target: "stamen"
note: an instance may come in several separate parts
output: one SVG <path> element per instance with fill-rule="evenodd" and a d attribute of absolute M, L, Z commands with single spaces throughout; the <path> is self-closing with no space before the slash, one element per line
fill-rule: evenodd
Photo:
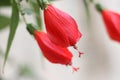
<path fill-rule="evenodd" d="M 79 55 L 78 57 L 81 57 L 82 53 L 83 55 L 84 53 L 79 51 L 77 46 L 75 45 L 74 44 L 73 48 L 78 51 Z"/>
<path fill-rule="evenodd" d="M 72 67 L 73 72 L 72 73 L 76 72 L 81 68 L 77 67 L 74 67 L 71 61 L 67 66 L 68 66 L 68 65 Z"/>
<path fill-rule="evenodd" d="M 82 54 L 85 54 L 83 52 L 79 52 L 79 56 L 80 58 Z"/>
<path fill-rule="evenodd" d="M 78 71 L 80 68 L 78 67 L 73 67 L 72 65 L 73 73 Z"/>

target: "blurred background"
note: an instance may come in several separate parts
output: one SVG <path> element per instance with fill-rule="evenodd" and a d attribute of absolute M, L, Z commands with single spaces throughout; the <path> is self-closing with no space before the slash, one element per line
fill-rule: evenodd
<path fill-rule="evenodd" d="M 23 21 L 22 18 L 20 19 L 19 26 L 16 32 L 15 36 L 10 52 L 9 57 L 6 64 L 4 74 L 3 74 L 1 70 L 4 58 L 4 54 L 6 49 L 8 37 L 9 35 L 9 27 L 8 25 L 11 14 L 11 7 L 9 6 L 0 6 L 0 19 L 4 19 L 4 22 L 1 22 L 0 20 L 0 25 L 6 26 L 4 29 L 0 28 L 0 76 L 0 80 L 65 80 L 116 80 L 120 80 L 120 44 L 109 39 L 109 38 L 105 29 L 104 23 L 101 17 L 100 13 L 97 12 L 93 4 L 89 4 L 89 6 L 91 17 L 90 21 L 88 24 L 88 19 L 86 13 L 85 6 L 83 0 L 57 0 L 59 1 L 54 1 L 52 4 L 63 11 L 64 11 L 71 15 L 77 22 L 79 26 L 79 30 L 82 32 L 83 36 L 79 41 L 77 45 L 80 51 L 84 52 L 84 56 L 83 54 L 80 59 L 78 56 L 77 51 L 71 48 L 69 48 L 72 52 L 74 56 L 73 59 L 73 65 L 77 67 L 80 67 L 80 70 L 76 72 L 72 73 L 72 68 L 68 66 L 53 64 L 47 61 L 43 56 L 38 46 L 38 45 L 32 36 L 27 32 L 26 27 L 26 26 Z M 120 0 L 95 0 L 95 2 L 99 2 L 100 3 L 108 9 L 116 12 L 120 13 Z M 33 17 L 29 15 L 29 17 L 27 17 L 28 21 L 33 22 L 35 22 L 34 21 Z M 2 0 L 0 0 L 0 5 L 2 5 Z M 3 23 L 6 23 L 6 25 L 3 25 Z"/>

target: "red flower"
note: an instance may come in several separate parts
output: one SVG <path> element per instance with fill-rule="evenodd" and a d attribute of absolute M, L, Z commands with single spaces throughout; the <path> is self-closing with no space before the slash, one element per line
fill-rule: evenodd
<path fill-rule="evenodd" d="M 44 16 L 45 24 L 48 35 L 48 36 L 53 43 L 54 41 L 54 43 L 63 47 L 66 47 L 75 45 L 78 40 L 79 40 L 82 35 L 79 31 L 78 28 L 78 27 L 75 21 L 71 16 L 64 12 L 63 12 L 60 10 L 56 8 L 51 5 L 47 5 L 49 6 L 44 10 Z"/>
<path fill-rule="evenodd" d="M 51 62 L 53 63 L 57 63 L 61 64 L 70 65 L 71 64 L 72 56 L 73 56 L 71 52 L 66 48 L 62 48 L 62 47 L 56 45 L 49 40 L 51 39 L 49 39 L 47 34 L 43 32 L 39 32 L 35 30 L 34 33 L 35 38 L 37 41 L 42 51 L 44 56 Z"/>
<path fill-rule="evenodd" d="M 96 9 L 100 12 L 101 12 L 103 18 L 106 28 L 107 31 L 111 39 L 115 40 L 119 42 L 120 42 L 120 14 L 114 12 L 104 9 L 104 7 L 102 5 L 98 4 L 96 4 Z"/>
<path fill-rule="evenodd" d="M 106 26 L 107 31 L 111 39 L 115 40 L 119 42 L 120 42 L 120 14 L 107 10 L 103 10 L 102 12 L 102 16 L 105 24 Z"/>

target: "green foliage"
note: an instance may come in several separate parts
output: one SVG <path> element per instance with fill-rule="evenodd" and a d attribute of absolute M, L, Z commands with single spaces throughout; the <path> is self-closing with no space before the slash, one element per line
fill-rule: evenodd
<path fill-rule="evenodd" d="M 90 17 L 91 19 L 89 7 L 88 0 L 83 0 L 83 2 L 85 7 L 87 18 L 89 24 L 90 22 Z M 91 1 L 92 1 L 93 0 L 91 0 Z"/>
<path fill-rule="evenodd" d="M 12 7 L 12 12 L 11 19 L 5 16 L 1 15 L 0 16 L 0 30 L 4 28 L 8 25 L 10 25 L 9 29 L 10 28 L 9 38 L 8 39 L 7 48 L 6 48 L 4 60 L 3 69 L 3 71 L 8 57 L 9 53 L 12 43 L 13 42 L 17 27 L 18 27 L 19 19 L 19 11 L 20 7 L 18 3 L 22 1 L 23 0 L 17 0 L 17 3 L 16 0 L 0 0 L 0 6 L 7 6 L 11 5 Z M 32 8 L 34 13 L 35 13 L 36 24 L 40 27 L 36 27 L 40 30 L 42 29 L 42 25 L 41 12 L 39 5 L 35 0 L 27 0 L 25 1 L 30 2 Z M 28 8 L 24 8 L 26 9 L 22 9 L 26 12 L 24 13 L 30 14 L 33 12 Z M 54 0 L 48 0 L 51 1 L 56 1 Z"/>
<path fill-rule="evenodd" d="M 10 18 L 6 17 L 7 16 L 0 15 L 0 30 L 4 29 L 5 28 L 9 25 Z"/>
<path fill-rule="evenodd" d="M 0 0 L 0 6 L 10 6 L 11 4 L 10 5 L 10 0 Z"/>
<path fill-rule="evenodd" d="M 15 1 L 16 0 L 12 0 L 12 14 L 10 24 L 10 31 L 8 40 L 7 49 L 6 49 L 4 61 L 3 68 L 5 67 L 6 60 L 7 60 L 10 48 L 14 38 L 16 30 L 18 25 L 19 19 L 19 12 L 17 4 Z"/>
<path fill-rule="evenodd" d="M 37 28 L 41 30 L 42 29 L 42 25 L 41 12 L 40 8 L 36 1 L 30 0 L 30 3 L 34 13 L 35 13 L 35 18 L 36 22 L 39 27 Z"/>

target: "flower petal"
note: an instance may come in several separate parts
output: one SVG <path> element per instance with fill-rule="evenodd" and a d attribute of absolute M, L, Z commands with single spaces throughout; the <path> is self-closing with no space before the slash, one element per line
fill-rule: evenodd
<path fill-rule="evenodd" d="M 63 48 L 59 46 L 56 45 L 50 41 L 47 34 L 43 32 L 34 31 L 34 34 L 35 38 L 37 41 L 43 53 L 43 54 L 50 62 L 55 63 L 63 64 L 68 65 L 71 63 L 72 58 L 72 54 L 67 48 Z"/>
<path fill-rule="evenodd" d="M 109 35 L 112 39 L 120 42 L 120 15 L 114 12 L 108 10 L 104 10 L 102 11 L 102 15 L 105 25 L 106 25 L 106 29 L 107 29 Z"/>
<path fill-rule="evenodd" d="M 48 35 L 49 33 L 48 37 L 49 36 L 51 41 L 62 46 L 68 47 L 68 46 L 72 45 L 72 46 L 79 40 L 82 35 L 78 29 L 78 27 L 75 21 L 71 16 L 64 12 L 63 12 L 60 10 L 56 8 L 51 5 L 48 5 L 47 9 L 44 10 L 44 18 L 47 31 Z"/>

